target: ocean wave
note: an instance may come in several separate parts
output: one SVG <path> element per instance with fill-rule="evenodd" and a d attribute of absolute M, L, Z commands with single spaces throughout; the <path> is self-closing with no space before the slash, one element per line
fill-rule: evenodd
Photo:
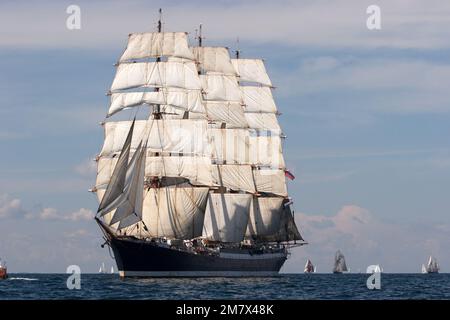
<path fill-rule="evenodd" d="M 39 280 L 35 278 L 31 278 L 15 277 L 10 277 L 12 278 L 8 278 L 8 280 L 16 280 L 31 281 L 35 281 Z"/>

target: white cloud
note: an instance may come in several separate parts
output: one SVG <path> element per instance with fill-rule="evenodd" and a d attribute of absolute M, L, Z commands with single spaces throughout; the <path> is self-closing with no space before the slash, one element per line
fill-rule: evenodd
<path fill-rule="evenodd" d="M 23 207 L 20 199 L 14 198 L 6 194 L 1 194 L 0 197 L 0 219 L 3 218 L 20 218 L 26 215 L 26 212 Z"/>
<path fill-rule="evenodd" d="M 67 213 L 61 212 L 55 208 L 49 207 L 44 208 L 37 212 L 24 208 L 21 200 L 17 198 L 13 198 L 6 194 L 0 194 L 0 219 L 13 218 L 20 218 L 33 219 L 48 220 L 77 221 L 88 220 L 92 220 L 94 216 L 94 212 L 92 210 L 84 208 L 80 208 L 79 210 Z"/>
<path fill-rule="evenodd" d="M 366 9 L 373 1 L 350 0 L 336 4 L 326 0 L 306 1 L 234 1 L 218 2 L 192 1 L 187 2 L 175 1 L 169 3 L 162 1 L 109 1 L 107 6 L 100 2 L 88 2 L 80 0 L 82 29 L 78 31 L 70 31 L 66 29 L 66 20 L 68 16 L 65 11 L 70 2 L 60 2 L 42 1 L 24 4 L 12 3 L 2 4 L 0 19 L 10 29 L 2 37 L 2 45 L 15 46 L 65 47 L 103 47 L 107 45 L 121 45 L 129 32 L 140 32 L 156 28 L 157 8 L 162 7 L 164 11 L 164 27 L 168 30 L 184 30 L 193 32 L 198 23 L 203 23 L 207 42 L 214 40 L 234 40 L 238 35 L 242 42 L 280 42 L 295 46 L 355 47 L 364 48 L 389 47 L 400 48 L 448 48 L 450 44 L 447 40 L 450 34 L 450 19 L 446 13 L 450 11 L 450 3 L 434 0 L 425 2 L 420 0 L 400 1 L 378 0 L 377 5 L 381 6 L 382 20 L 382 31 L 369 31 L 366 27 Z"/>
<path fill-rule="evenodd" d="M 37 218 L 44 220 L 69 220 L 73 221 L 88 220 L 92 220 L 94 216 L 94 214 L 92 210 L 84 208 L 82 208 L 74 212 L 68 213 L 62 213 L 57 210 L 53 208 L 44 208 L 37 216 Z"/>
<path fill-rule="evenodd" d="M 437 257 L 443 266 L 450 264 L 450 257 L 447 249 L 450 245 L 450 240 L 448 236 L 449 224 L 437 224 L 430 222 L 411 224 L 396 224 L 382 221 L 366 209 L 355 205 L 346 205 L 333 216 L 319 215 L 312 215 L 301 213 L 296 214 L 296 222 L 306 240 L 310 244 L 294 250 L 292 257 L 285 265 L 284 272 L 302 272 L 302 267 L 308 257 L 318 265 L 319 272 L 331 272 L 334 254 L 339 249 L 343 252 L 350 267 L 355 272 L 359 270 L 364 271 L 368 265 L 380 263 L 384 268 L 386 272 L 419 272 L 422 265 L 430 254 Z"/>

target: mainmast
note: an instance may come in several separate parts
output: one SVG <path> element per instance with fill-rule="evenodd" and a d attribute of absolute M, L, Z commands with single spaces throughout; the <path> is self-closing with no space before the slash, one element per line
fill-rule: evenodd
<path fill-rule="evenodd" d="M 240 58 L 240 54 L 239 43 L 239 37 L 237 37 L 237 48 L 235 52 L 235 58 L 238 59 Z"/>
<path fill-rule="evenodd" d="M 159 12 L 159 19 L 157 25 L 157 32 L 160 33 L 162 32 L 162 10 L 160 7 Z M 161 119 L 161 115 L 160 104 L 156 104 L 156 110 L 154 113 L 154 119 Z M 158 57 L 156 58 L 156 62 L 160 62 L 162 58 Z M 158 90 L 159 92 L 159 88 L 155 88 L 156 93 Z"/>
<path fill-rule="evenodd" d="M 202 24 L 199 25 L 197 40 L 198 38 L 198 46 L 201 47 L 202 47 L 202 39 L 203 41 L 202 32 Z"/>

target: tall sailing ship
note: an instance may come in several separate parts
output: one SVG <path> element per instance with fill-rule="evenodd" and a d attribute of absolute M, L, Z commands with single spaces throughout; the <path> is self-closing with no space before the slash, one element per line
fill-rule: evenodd
<path fill-rule="evenodd" d="M 228 48 L 203 46 L 201 31 L 197 37 L 198 46 L 189 46 L 186 32 L 163 32 L 160 18 L 157 32 L 129 34 L 127 47 L 116 64 L 117 70 L 109 93 L 111 102 L 104 123 L 105 138 L 103 146 L 96 160 L 98 169 L 96 184 L 92 191 L 96 192 L 100 204 L 95 218 L 104 234 L 105 244 L 112 248 L 120 276 L 170 277 L 175 276 L 271 276 L 277 274 L 287 258 L 291 247 L 305 244 L 294 221 L 291 199 L 287 193 L 286 178 L 294 178 L 286 169 L 282 151 L 283 135 L 277 119 L 278 113 L 272 94 L 273 86 L 261 59 L 241 59 L 237 50 L 235 59 L 230 58 Z M 126 120 L 115 120 L 129 108 L 133 114 Z M 139 110 L 146 112 L 142 119 L 135 117 Z"/>

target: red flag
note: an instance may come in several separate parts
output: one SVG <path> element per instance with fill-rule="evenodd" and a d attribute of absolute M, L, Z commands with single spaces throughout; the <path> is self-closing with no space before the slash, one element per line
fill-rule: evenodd
<path fill-rule="evenodd" d="M 288 179 L 293 180 L 295 179 L 295 177 L 289 170 L 285 170 L 285 175 Z"/>

